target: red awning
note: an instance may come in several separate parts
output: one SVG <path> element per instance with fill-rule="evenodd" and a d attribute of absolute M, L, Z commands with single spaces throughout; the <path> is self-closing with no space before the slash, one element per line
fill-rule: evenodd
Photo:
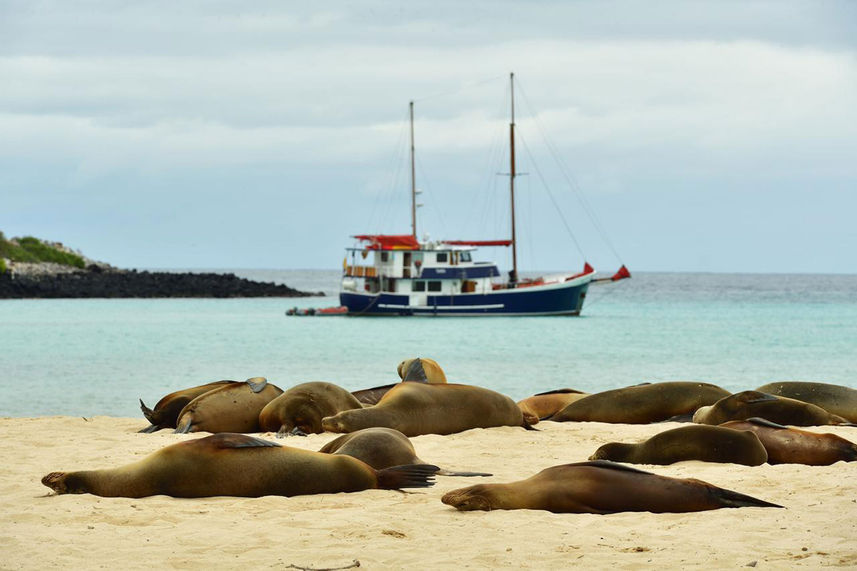
<path fill-rule="evenodd" d="M 442 243 L 450 245 L 477 246 L 510 246 L 512 242 L 509 240 L 443 240 Z"/>
<path fill-rule="evenodd" d="M 368 249 L 379 250 L 406 250 L 419 249 L 419 243 L 411 234 L 406 235 L 357 235 L 353 237 L 359 240 L 369 242 Z"/>

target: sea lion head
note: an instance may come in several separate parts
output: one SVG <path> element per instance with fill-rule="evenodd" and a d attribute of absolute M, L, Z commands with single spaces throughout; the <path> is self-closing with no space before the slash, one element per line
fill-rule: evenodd
<path fill-rule="evenodd" d="M 695 411 L 692 417 L 692 422 L 697 423 L 702 423 L 704 418 L 708 413 L 712 406 L 702 406 Z"/>
<path fill-rule="evenodd" d="M 591 461 L 598 460 L 606 460 L 622 462 L 627 460 L 633 449 L 633 445 L 625 443 L 613 442 L 601 446 L 587 459 Z"/>
<path fill-rule="evenodd" d="M 490 486 L 480 484 L 464 488 L 453 490 L 445 494 L 441 499 L 443 503 L 451 506 L 461 511 L 471 511 L 478 510 L 487 511 L 500 508 L 497 504 L 494 492 L 496 485 Z"/>

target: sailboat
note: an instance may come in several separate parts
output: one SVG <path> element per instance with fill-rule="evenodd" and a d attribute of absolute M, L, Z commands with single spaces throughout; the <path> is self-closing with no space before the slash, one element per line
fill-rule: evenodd
<path fill-rule="evenodd" d="M 411 229 L 411 234 L 364 234 L 353 236 L 358 245 L 346 249 L 340 293 L 340 303 L 350 316 L 513 316 L 580 315 L 590 284 L 599 281 L 614 281 L 631 277 L 624 265 L 611 278 L 596 278 L 596 270 L 586 262 L 582 271 L 562 273 L 536 278 L 522 279 L 518 277 L 515 213 L 515 125 L 514 74 L 510 74 L 511 96 L 509 193 L 511 204 L 511 234 L 509 238 L 493 240 L 419 240 L 417 236 L 415 163 L 414 156 L 413 101 L 410 105 Z M 476 261 L 477 248 L 487 246 L 512 248 L 512 269 L 504 281 L 496 263 Z M 371 263 L 362 263 L 370 256 Z"/>

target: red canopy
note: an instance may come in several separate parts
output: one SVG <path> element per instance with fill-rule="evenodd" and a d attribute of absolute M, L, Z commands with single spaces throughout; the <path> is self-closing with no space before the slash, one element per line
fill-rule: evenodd
<path fill-rule="evenodd" d="M 370 242 L 368 249 L 377 250 L 406 250 L 419 249 L 419 243 L 411 234 L 406 235 L 357 235 L 353 237 L 362 241 Z"/>
<path fill-rule="evenodd" d="M 511 240 L 443 240 L 443 244 L 453 245 L 476 246 L 511 246 Z"/>

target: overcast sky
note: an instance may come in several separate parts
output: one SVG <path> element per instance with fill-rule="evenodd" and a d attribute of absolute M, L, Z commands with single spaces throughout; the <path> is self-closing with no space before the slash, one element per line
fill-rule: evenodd
<path fill-rule="evenodd" d="M 91 257 L 125 268 L 339 268 L 350 235 L 375 232 L 410 233 L 409 184 L 405 140 L 408 101 L 415 100 L 418 187 L 422 190 L 418 230 L 435 238 L 468 239 L 505 238 L 509 233 L 507 188 L 509 73 L 515 71 L 518 153 L 519 258 L 522 270 L 578 269 L 585 258 L 606 273 L 625 263 L 634 271 L 773 272 L 857 272 L 857 1 L 737 2 L 457 2 L 0 2 L 0 228 L 8 237 L 30 235 L 61 241 Z M 489 249 L 481 257 L 507 264 L 506 249 Z"/>

